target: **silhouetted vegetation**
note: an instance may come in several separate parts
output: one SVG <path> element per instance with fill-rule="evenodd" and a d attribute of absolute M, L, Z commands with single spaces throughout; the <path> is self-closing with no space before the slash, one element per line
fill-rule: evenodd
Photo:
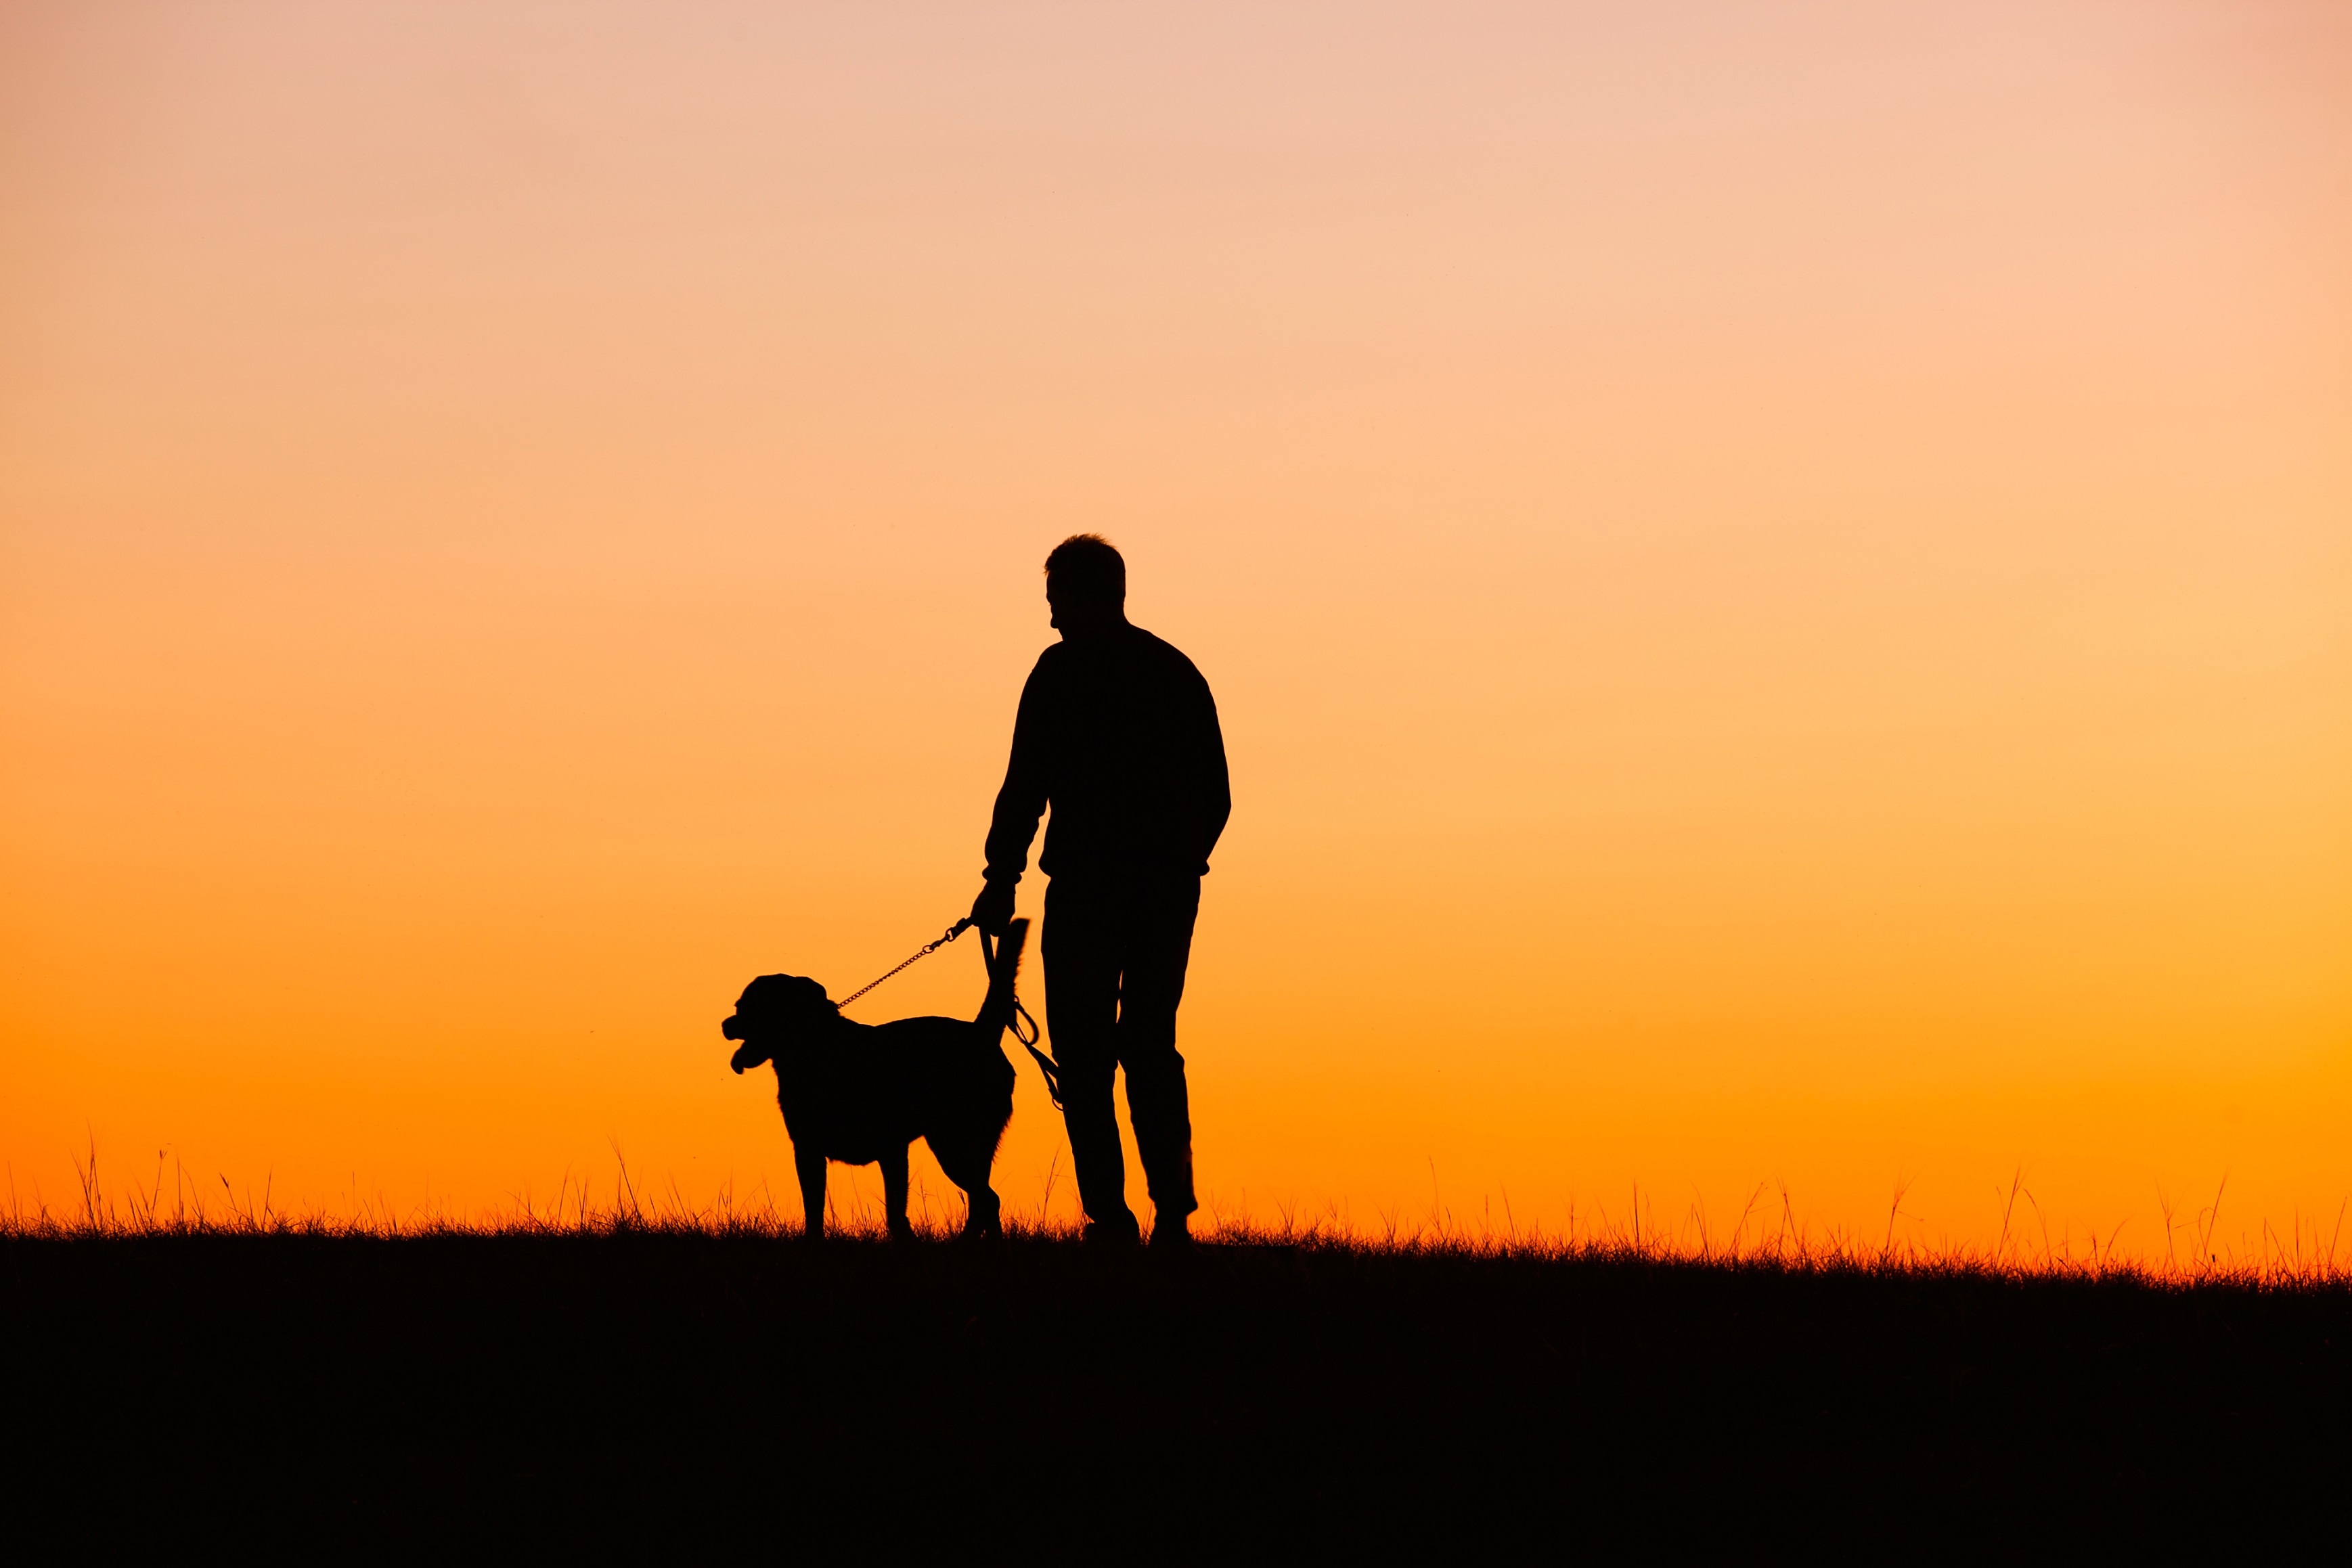
<path fill-rule="evenodd" d="M 1786 1247 L 1702 1260 L 1632 1242 L 1432 1234 L 1372 1245 L 1297 1226 L 1288 1236 L 1223 1229 L 1189 1255 L 1097 1251 L 1017 1221 L 994 1243 L 919 1239 L 800 1242 L 769 1214 L 661 1212 L 622 1196 L 493 1227 L 295 1218 L 248 1205 L 174 1218 L 168 1200 L 13 1221 L 0 1236 L 0 1309 L 12 1354 L 5 1471 L 18 1508 L 50 1512 L 96 1546 L 146 1528 L 311 1542 L 591 1543 L 655 1553 L 689 1534 L 750 1532 L 769 1558 L 843 1532 L 886 1545 L 941 1532 L 1051 1547 L 1087 1517 L 1115 1524 L 1124 1552 L 1246 1541 L 1253 1550 L 1510 1528 L 1551 1532 L 1562 1552 L 1612 1537 L 1652 1545 L 1697 1531 L 1748 1542 L 1895 1531 L 1914 1550 L 2288 1527 L 2321 1505 L 2352 1458 L 2352 1289 L 2333 1270 L 2248 1269 L 2167 1281 L 2111 1263 L 2033 1267 Z"/>

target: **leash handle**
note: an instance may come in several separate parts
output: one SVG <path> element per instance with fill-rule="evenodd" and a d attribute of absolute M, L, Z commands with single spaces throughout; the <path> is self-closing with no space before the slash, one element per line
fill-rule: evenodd
<path fill-rule="evenodd" d="M 1063 1109 L 1058 1064 L 1053 1057 L 1039 1048 L 1043 1030 L 1016 993 L 1012 998 L 1013 1012 L 1008 1023 L 1011 1032 L 1035 1061 L 1044 1079 L 1050 1101 L 1056 1110 Z M 982 938 L 992 972 L 1001 951 L 1000 938 L 992 937 L 983 930 Z"/>
<path fill-rule="evenodd" d="M 1064 1109 L 1058 1080 L 1057 1063 L 1034 1043 L 1024 1040 L 1023 1043 L 1036 1063 L 1044 1078 L 1050 1101 L 1056 1110 Z"/>

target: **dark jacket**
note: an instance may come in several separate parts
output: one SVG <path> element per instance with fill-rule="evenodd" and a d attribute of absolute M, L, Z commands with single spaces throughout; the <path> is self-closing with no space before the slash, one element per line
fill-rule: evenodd
<path fill-rule="evenodd" d="M 1050 802 L 1053 813 L 1039 866 L 1050 875 L 1088 878 L 1202 874 L 1232 810 L 1227 766 L 1213 698 L 1202 675 L 1181 652 L 1140 628 L 1126 625 L 1100 635 L 1045 648 L 1023 689 L 1006 778 L 997 798 L 986 848 L 989 880 L 1017 878 L 1023 873 L 1039 818 Z"/>

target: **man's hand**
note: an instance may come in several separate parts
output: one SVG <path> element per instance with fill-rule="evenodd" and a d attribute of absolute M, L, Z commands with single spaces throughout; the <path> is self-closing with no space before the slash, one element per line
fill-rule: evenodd
<path fill-rule="evenodd" d="M 984 934 L 992 937 L 1002 936 L 1014 915 L 1016 883 L 1006 881 L 987 881 L 971 907 L 970 918 Z"/>

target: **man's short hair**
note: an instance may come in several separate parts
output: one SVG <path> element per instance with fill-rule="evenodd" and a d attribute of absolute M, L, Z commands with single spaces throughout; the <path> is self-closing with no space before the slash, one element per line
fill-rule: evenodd
<path fill-rule="evenodd" d="M 1066 597 L 1123 603 L 1126 591 L 1126 571 L 1123 558 L 1116 548 L 1099 534 L 1083 533 L 1066 538 L 1048 554 L 1044 567 L 1050 582 L 1057 585 Z"/>

